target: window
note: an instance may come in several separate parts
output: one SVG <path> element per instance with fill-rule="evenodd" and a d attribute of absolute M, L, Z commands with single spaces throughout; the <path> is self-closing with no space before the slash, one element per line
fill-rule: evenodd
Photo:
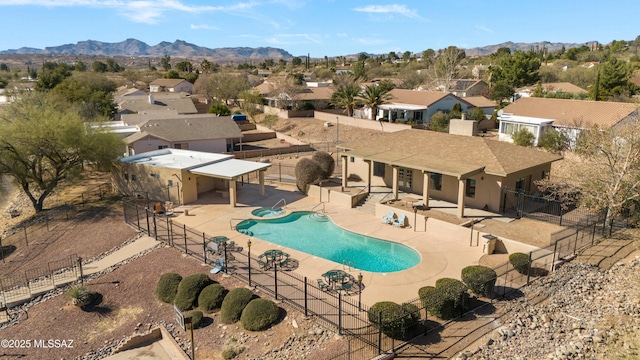
<path fill-rule="evenodd" d="M 520 178 L 516 183 L 516 191 L 520 192 L 524 191 L 525 182 L 525 178 Z"/>
<path fill-rule="evenodd" d="M 124 180 L 127 181 L 129 180 L 129 176 L 128 173 L 124 173 Z"/>
<path fill-rule="evenodd" d="M 163 149 L 168 148 L 168 145 L 160 145 L 159 144 L 158 149 Z"/>
<path fill-rule="evenodd" d="M 385 165 L 384 163 L 374 162 L 373 171 L 373 175 L 376 176 L 384 177 L 385 175 Z"/>
<path fill-rule="evenodd" d="M 355 162 L 355 158 L 352 156 L 350 156 L 349 159 L 350 162 L 353 163 Z"/>
<path fill-rule="evenodd" d="M 149 175 L 151 176 L 151 177 L 159 179 L 160 177 L 160 175 L 158 174 L 153 173 Z"/>
<path fill-rule="evenodd" d="M 544 179 L 542 180 L 546 179 L 547 175 L 546 171 L 543 170 L 541 173 L 541 179 Z"/>
<path fill-rule="evenodd" d="M 476 189 L 476 180 L 474 179 L 466 179 L 466 196 L 469 197 L 473 198 L 475 197 Z"/>
<path fill-rule="evenodd" d="M 399 168 L 399 173 L 398 180 L 399 186 L 408 187 L 406 188 L 411 188 L 412 184 L 412 171 L 411 169 L 403 168 Z"/>
<path fill-rule="evenodd" d="M 429 185 L 430 189 L 432 189 L 440 191 L 442 188 L 442 174 L 436 173 L 431 173 L 430 176 L 430 180 L 431 180 Z"/>
<path fill-rule="evenodd" d="M 166 186 L 171 187 L 174 185 L 173 180 L 169 179 L 168 181 L 168 185 Z"/>
<path fill-rule="evenodd" d="M 422 111 L 417 111 L 415 112 L 414 113 L 414 118 L 417 122 L 418 121 L 422 120 L 423 116 L 423 115 Z"/>
<path fill-rule="evenodd" d="M 137 176 L 134 174 L 131 175 L 131 180 L 133 181 L 137 181 Z"/>
<path fill-rule="evenodd" d="M 175 145 L 174 143 L 174 148 L 177 149 L 183 149 L 188 150 L 189 148 L 188 143 L 176 143 Z"/>

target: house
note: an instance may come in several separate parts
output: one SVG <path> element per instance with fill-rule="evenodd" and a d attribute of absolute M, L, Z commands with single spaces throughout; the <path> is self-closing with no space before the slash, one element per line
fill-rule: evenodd
<path fill-rule="evenodd" d="M 570 94 L 578 94 L 582 93 L 586 94 L 587 90 L 581 88 L 568 82 L 560 82 L 556 83 L 542 83 L 541 85 L 543 93 L 562 92 Z M 531 97 L 535 91 L 538 85 L 534 85 L 530 86 L 524 87 L 516 89 L 515 93 L 516 97 Z"/>
<path fill-rule="evenodd" d="M 450 111 L 456 103 L 460 103 L 464 113 L 474 106 L 467 101 L 449 93 L 430 91 L 419 91 L 400 89 L 394 89 L 390 91 L 393 100 L 389 103 L 378 106 L 378 112 L 375 117 L 377 120 L 386 119 L 390 122 L 408 123 L 413 122 L 428 124 L 431 116 L 439 110 L 446 112 Z M 369 118 L 370 109 L 366 109 L 365 114 L 361 117 Z"/>
<path fill-rule="evenodd" d="M 138 154 L 155 150 L 167 148 L 191 150 L 214 153 L 232 152 L 235 142 L 239 142 L 242 137 L 240 129 L 230 116 L 217 116 L 213 114 L 202 114 L 198 115 L 186 115 L 164 118 L 158 117 L 136 125 L 140 131 L 125 138 L 129 154 Z"/>
<path fill-rule="evenodd" d="M 5 104 L 10 103 L 16 100 L 19 94 L 25 92 L 31 92 L 35 90 L 36 81 L 25 81 L 12 81 L 7 84 L 5 88 L 0 89 L 0 104 Z"/>
<path fill-rule="evenodd" d="M 149 85 L 149 91 L 153 93 L 162 92 L 173 92 L 178 93 L 182 92 L 187 93 L 192 93 L 194 89 L 194 85 L 191 83 L 183 79 L 166 79 L 162 78 L 152 81 Z"/>
<path fill-rule="evenodd" d="M 342 168 L 343 187 L 347 187 L 346 180 L 350 177 L 357 176 L 364 180 L 367 187 L 374 186 L 391 186 L 395 199 L 398 199 L 398 189 L 412 193 L 423 194 L 424 206 L 429 207 L 429 198 L 456 203 L 459 217 L 464 217 L 464 206 L 496 212 L 504 208 L 502 192 L 505 187 L 520 189 L 524 191 L 536 191 L 535 181 L 545 178 L 550 171 L 552 162 L 560 160 L 561 156 L 549 153 L 533 148 L 523 147 L 482 137 L 458 135 L 414 129 L 409 129 L 391 133 L 384 133 L 363 141 L 344 145 Z"/>
<path fill-rule="evenodd" d="M 129 195 L 142 195 L 147 198 L 169 201 L 179 204 L 190 204 L 206 193 L 212 193 L 228 199 L 230 205 L 235 207 L 237 200 L 237 181 L 247 174 L 258 171 L 259 186 L 258 190 L 260 196 L 265 196 L 264 171 L 272 165 L 268 163 L 254 162 L 234 159 L 232 155 L 166 148 L 127 157 L 120 159 L 120 167 L 119 174 L 113 177 L 121 193 Z"/>
<path fill-rule="evenodd" d="M 192 99 L 184 93 L 154 93 L 156 94 L 135 95 L 115 97 L 115 101 L 118 107 L 118 112 L 116 115 L 116 120 L 120 120 L 120 115 L 125 114 L 138 113 L 163 110 L 174 110 L 180 114 L 197 114 L 198 112 Z"/>
<path fill-rule="evenodd" d="M 290 91 L 280 91 L 275 87 L 270 94 L 264 97 L 268 107 L 291 110 L 300 110 L 325 109 L 329 105 L 334 89 L 328 86 L 320 86 L 316 87 L 304 87 L 291 89 Z"/>
<path fill-rule="evenodd" d="M 511 142 L 513 134 L 523 127 L 527 128 L 536 136 L 535 143 L 546 128 L 551 127 L 567 135 L 572 148 L 582 130 L 597 126 L 601 128 L 608 129 L 629 120 L 638 118 L 638 108 L 636 104 L 629 103 L 547 98 L 522 98 L 504 108 L 498 118 L 500 122 L 499 131 L 499 140 Z"/>
<path fill-rule="evenodd" d="M 449 85 L 449 92 L 459 97 L 463 98 L 482 95 L 488 91 L 488 84 L 482 80 L 474 79 L 452 79 Z M 438 91 L 444 91 L 445 86 L 443 84 L 439 84 L 436 89 Z"/>

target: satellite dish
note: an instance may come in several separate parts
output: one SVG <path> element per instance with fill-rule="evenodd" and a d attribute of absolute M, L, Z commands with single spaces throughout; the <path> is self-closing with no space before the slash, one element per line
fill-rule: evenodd
<path fill-rule="evenodd" d="M 499 111 L 498 109 L 497 115 L 498 117 L 502 116 L 502 115 L 504 111 L 501 109 Z"/>

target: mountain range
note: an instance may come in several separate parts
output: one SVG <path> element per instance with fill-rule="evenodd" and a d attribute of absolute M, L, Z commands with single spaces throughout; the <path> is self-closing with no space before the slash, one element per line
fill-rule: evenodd
<path fill-rule="evenodd" d="M 289 59 L 294 57 L 290 53 L 282 49 L 269 47 L 259 47 L 255 48 L 245 47 L 208 48 L 188 43 L 182 40 L 177 40 L 172 43 L 164 42 L 151 46 L 141 41 L 134 39 L 128 39 L 121 42 L 109 43 L 92 40 L 81 41 L 75 44 L 68 44 L 40 49 L 25 47 L 0 51 L 0 55 L 16 54 L 59 55 L 119 56 L 161 57 L 166 55 L 185 58 L 244 59 Z M 549 52 L 559 50 L 563 47 L 567 49 L 580 46 L 584 44 L 568 43 L 553 43 L 544 41 L 532 43 L 520 43 L 506 42 L 499 44 L 465 49 L 466 56 L 482 56 L 490 54 L 501 48 L 506 47 L 512 50 L 525 50 L 546 48 Z"/>

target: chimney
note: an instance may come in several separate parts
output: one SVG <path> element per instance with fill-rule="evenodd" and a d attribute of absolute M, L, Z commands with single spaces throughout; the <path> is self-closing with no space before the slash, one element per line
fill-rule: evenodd
<path fill-rule="evenodd" d="M 148 99 L 149 103 L 151 104 L 155 104 L 155 102 L 154 98 L 152 94 L 149 94 Z"/>
<path fill-rule="evenodd" d="M 461 115 L 461 120 L 466 120 L 466 115 L 467 114 L 463 113 Z"/>

